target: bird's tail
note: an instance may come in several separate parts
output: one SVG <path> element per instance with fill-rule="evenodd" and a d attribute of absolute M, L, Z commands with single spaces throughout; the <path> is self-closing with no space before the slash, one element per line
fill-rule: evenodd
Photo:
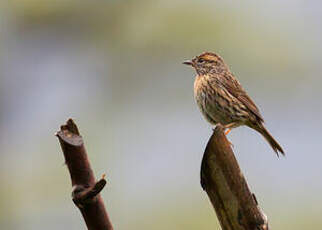
<path fill-rule="evenodd" d="M 264 126 L 263 124 L 260 124 L 255 127 L 255 128 L 258 132 L 262 134 L 262 135 L 267 141 L 275 152 L 276 152 L 277 156 L 279 156 L 279 151 L 282 155 L 286 155 L 284 154 L 284 150 L 282 148 L 269 132 Z"/>

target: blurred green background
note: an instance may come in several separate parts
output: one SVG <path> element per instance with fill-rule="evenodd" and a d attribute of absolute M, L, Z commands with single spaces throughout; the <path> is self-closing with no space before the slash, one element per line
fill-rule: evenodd
<path fill-rule="evenodd" d="M 272 229 L 322 229 L 322 184 L 321 123 L 322 111 L 321 98 L 322 44 L 322 2 L 312 0 L 260 1 L 143 1 L 12 0 L 0 2 L 0 142 L 1 146 L 0 173 L 0 229 L 85 229 L 85 224 L 70 198 L 71 184 L 60 147 L 54 134 L 69 117 L 74 118 L 84 136 L 90 159 L 96 175 L 107 174 L 108 184 L 102 195 L 115 228 L 120 230 L 131 229 L 219 229 L 218 222 L 207 196 L 202 190 L 199 183 L 200 163 L 205 146 L 212 131 L 199 112 L 193 98 L 194 72 L 180 63 L 206 50 L 217 52 L 223 57 L 257 104 L 265 118 L 267 127 L 286 150 L 286 158 L 277 158 L 271 148 L 258 133 L 243 127 L 233 130 L 229 135 L 238 159 L 252 190 L 269 219 Z"/>

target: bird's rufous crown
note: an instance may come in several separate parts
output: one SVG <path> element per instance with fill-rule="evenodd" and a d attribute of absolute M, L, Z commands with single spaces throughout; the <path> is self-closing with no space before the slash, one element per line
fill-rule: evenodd
<path fill-rule="evenodd" d="M 206 60 L 216 61 L 220 61 L 218 60 L 222 61 L 222 58 L 218 55 L 214 53 L 210 52 L 205 52 L 201 54 L 197 57 L 200 58 L 202 58 Z"/>

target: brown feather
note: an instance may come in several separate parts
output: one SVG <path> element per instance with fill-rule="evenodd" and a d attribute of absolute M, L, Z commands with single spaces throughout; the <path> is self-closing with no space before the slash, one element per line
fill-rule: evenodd
<path fill-rule="evenodd" d="M 183 63 L 189 65 L 195 68 L 197 75 L 194 85 L 194 95 L 197 103 L 202 113 L 208 122 L 213 125 L 221 124 L 228 128 L 235 128 L 242 125 L 245 125 L 261 133 L 271 146 L 275 152 L 284 154 L 283 149 L 273 137 L 266 129 L 263 124 L 264 120 L 253 100 L 248 95 L 239 82 L 231 72 L 228 67 L 220 56 L 216 54 L 208 52 L 205 52 L 191 60 Z"/>
<path fill-rule="evenodd" d="M 224 76 L 224 81 L 222 81 L 223 85 L 229 92 L 231 94 L 247 107 L 256 117 L 260 122 L 264 122 L 264 120 L 259 111 L 259 110 L 251 98 L 250 98 L 242 87 L 238 80 L 233 76 L 231 72 L 227 72 Z"/>

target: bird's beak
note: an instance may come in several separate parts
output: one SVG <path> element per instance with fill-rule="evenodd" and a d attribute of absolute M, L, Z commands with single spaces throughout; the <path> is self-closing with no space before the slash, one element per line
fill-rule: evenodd
<path fill-rule="evenodd" d="M 190 60 L 186 60 L 188 61 L 184 61 L 183 64 L 188 65 L 189 65 L 193 66 L 193 62 Z"/>

